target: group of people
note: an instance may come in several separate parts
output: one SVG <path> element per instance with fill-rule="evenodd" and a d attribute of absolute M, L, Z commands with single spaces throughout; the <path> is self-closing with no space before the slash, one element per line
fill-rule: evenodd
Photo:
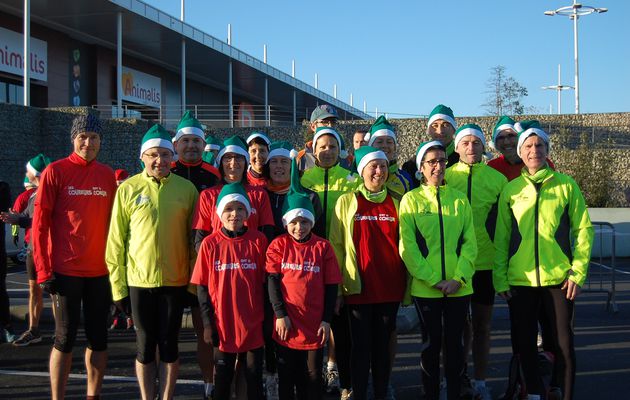
<path fill-rule="evenodd" d="M 414 305 L 420 318 L 423 343 L 420 362 L 425 399 L 439 399 L 442 358 L 448 400 L 466 396 L 491 399 L 486 382 L 493 305 L 496 292 L 509 303 L 513 350 L 520 360 L 529 399 L 549 398 L 549 389 L 542 381 L 537 362 L 538 324 L 543 328 L 546 349 L 556 356 L 551 384 L 564 399 L 572 399 L 575 374 L 573 335 L 574 301 L 586 279 L 593 234 L 584 199 L 573 179 L 552 169 L 549 136 L 536 121 L 516 121 L 501 116 L 491 135 L 491 144 L 478 124 L 457 125 L 452 109 L 438 104 L 428 117 L 427 140 L 418 146 L 415 157 L 399 168 L 397 129 L 384 117 L 379 117 L 367 131 L 358 131 L 352 139 L 353 154 L 346 153 L 343 136 L 335 129 L 339 115 L 333 107 L 323 104 L 314 110 L 308 126 L 313 138 L 300 153 L 287 141 L 272 141 L 264 132 L 253 132 L 246 140 L 235 135 L 220 142 L 208 134 L 189 111 L 182 117 L 174 137 L 157 123 L 144 134 L 139 154 L 144 169 L 117 186 L 113 170 L 97 161 L 102 127 L 93 115 L 77 116 L 71 129 L 72 155 L 51 164 L 42 154 L 27 164 L 27 178 L 38 185 L 37 196 L 30 194 L 32 286 L 53 295 L 55 339 L 50 361 L 52 398 L 63 398 L 82 309 L 86 337 L 87 398 L 98 400 L 107 360 L 107 320 L 110 302 L 134 320 L 137 349 L 135 367 L 142 399 L 172 399 L 179 369 L 178 340 L 183 310 L 190 307 L 197 338 L 197 355 L 204 382 L 204 398 L 228 400 L 235 375 L 244 376 L 237 388 L 251 400 L 263 398 L 277 377 L 279 399 L 321 399 L 324 390 L 339 390 L 341 400 L 394 397 L 390 379 L 396 351 L 396 318 L 400 305 Z M 467 382 L 467 357 L 472 349 L 473 381 Z M 21 214 L 2 213 L 2 221 L 17 224 Z M 488 146 L 502 154 L 485 164 Z M 37 325 L 32 323 L 24 335 L 38 337 Z"/>

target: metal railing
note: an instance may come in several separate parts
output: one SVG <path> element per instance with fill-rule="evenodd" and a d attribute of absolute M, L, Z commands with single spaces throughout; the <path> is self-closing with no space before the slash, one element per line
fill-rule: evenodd
<path fill-rule="evenodd" d="M 592 223 L 595 229 L 595 237 L 593 246 L 598 246 L 598 255 L 595 259 L 591 258 L 590 266 L 586 282 L 583 287 L 583 291 L 588 292 L 599 292 L 607 294 L 606 311 L 618 312 L 618 307 L 616 303 L 616 237 L 617 233 L 613 224 L 607 222 L 593 221 Z M 610 265 L 604 264 L 605 254 L 610 254 Z M 604 253 L 604 249 L 610 251 L 610 253 Z M 607 239 L 610 235 L 610 240 Z"/>

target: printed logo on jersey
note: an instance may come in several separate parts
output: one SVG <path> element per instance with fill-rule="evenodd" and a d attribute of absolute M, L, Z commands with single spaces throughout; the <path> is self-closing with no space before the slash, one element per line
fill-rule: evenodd
<path fill-rule="evenodd" d="M 230 270 L 257 270 L 257 264 L 250 259 L 245 258 L 238 261 L 240 262 L 230 263 L 222 263 L 217 260 L 214 264 L 214 270 L 218 272 Z"/>
<path fill-rule="evenodd" d="M 137 206 L 147 203 L 149 203 L 150 199 L 151 198 L 147 195 L 141 194 L 140 193 L 136 199 L 136 202 L 135 202 Z"/>
<path fill-rule="evenodd" d="M 356 221 L 370 221 L 391 222 L 395 222 L 397 217 L 382 213 L 377 215 L 361 215 L 360 213 L 356 213 L 354 217 L 355 222 Z"/>
<path fill-rule="evenodd" d="M 282 262 L 281 266 L 281 270 L 300 271 L 319 273 L 321 269 L 320 270 L 320 266 L 316 265 L 313 261 L 304 261 L 304 264 L 299 264 Z"/>
<path fill-rule="evenodd" d="M 76 188 L 70 185 L 67 188 L 67 192 L 69 196 L 94 196 L 107 197 L 108 195 L 107 191 L 103 189 L 99 186 L 95 186 L 89 189 Z"/>

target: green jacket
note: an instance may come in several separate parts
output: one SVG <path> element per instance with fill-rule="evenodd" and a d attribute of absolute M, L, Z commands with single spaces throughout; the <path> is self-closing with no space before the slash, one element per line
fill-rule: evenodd
<path fill-rule="evenodd" d="M 506 292 L 510 286 L 544 286 L 559 285 L 568 278 L 582 287 L 586 279 L 594 234 L 583 196 L 578 186 L 572 178 L 549 168 L 544 168 L 532 177 L 524 170 L 519 177 L 508 183 L 500 196 L 498 218 L 495 238 L 496 252 L 496 263 L 493 275 L 493 282 L 496 292 Z"/>
<path fill-rule="evenodd" d="M 362 194 L 346 193 L 339 198 L 335 206 L 334 214 L 331 221 L 330 239 L 342 273 L 343 281 L 340 289 L 342 295 L 347 296 L 361 293 L 362 289 L 361 279 L 357 263 L 357 257 L 356 250 L 353 239 L 354 229 L 354 219 L 358 206 L 358 202 L 356 196 Z M 409 289 L 409 284 L 403 302 L 405 304 L 410 304 Z M 397 212 L 399 208 L 399 201 L 388 193 L 391 197 Z"/>
<path fill-rule="evenodd" d="M 456 279 L 463 287 L 451 297 L 458 297 L 471 294 L 473 290 L 472 285 L 472 278 L 474 271 L 474 261 L 478 255 L 471 207 L 464 194 L 446 185 L 438 187 L 424 184 L 404 195 L 399 207 L 400 231 L 400 254 L 412 278 L 411 295 L 416 297 L 435 298 L 443 297 L 442 292 L 432 286 L 443 280 Z"/>
<path fill-rule="evenodd" d="M 469 165 L 461 161 L 446 169 L 445 179 L 449 186 L 465 194 L 472 207 L 474 227 L 478 251 L 475 266 L 475 270 L 493 270 L 495 254 L 495 247 L 493 242 L 496 224 L 498 200 L 502 190 L 508 181 L 504 175 L 483 163 Z"/>
<path fill-rule="evenodd" d="M 106 251 L 106 261 L 109 271 L 114 301 L 128 296 L 128 286 L 148 288 L 167 286 L 185 286 L 189 283 L 194 257 L 191 236 L 191 222 L 198 193 L 194 185 L 187 180 L 172 173 L 158 183 L 143 171 L 122 183 L 117 191 L 111 218 Z"/>
<path fill-rule="evenodd" d="M 301 179 L 301 184 L 305 187 L 312 190 L 317 193 L 320 199 L 324 213 L 326 232 L 326 238 L 329 238 L 330 225 L 336 201 L 342 194 L 353 191 L 357 186 L 360 180 L 348 170 L 338 164 L 328 169 L 325 169 L 318 166 L 315 166 L 305 171 Z"/>

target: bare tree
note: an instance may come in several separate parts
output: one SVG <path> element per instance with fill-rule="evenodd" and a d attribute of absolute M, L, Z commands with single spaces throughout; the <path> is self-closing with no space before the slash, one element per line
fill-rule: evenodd
<path fill-rule="evenodd" d="M 487 90 L 485 92 L 487 95 L 486 102 L 481 106 L 485 108 L 487 115 L 521 115 L 526 111 L 522 99 L 528 95 L 528 90 L 512 77 L 506 75 L 506 67 L 499 65 L 490 69 L 491 73 L 490 77 L 486 83 Z"/>

